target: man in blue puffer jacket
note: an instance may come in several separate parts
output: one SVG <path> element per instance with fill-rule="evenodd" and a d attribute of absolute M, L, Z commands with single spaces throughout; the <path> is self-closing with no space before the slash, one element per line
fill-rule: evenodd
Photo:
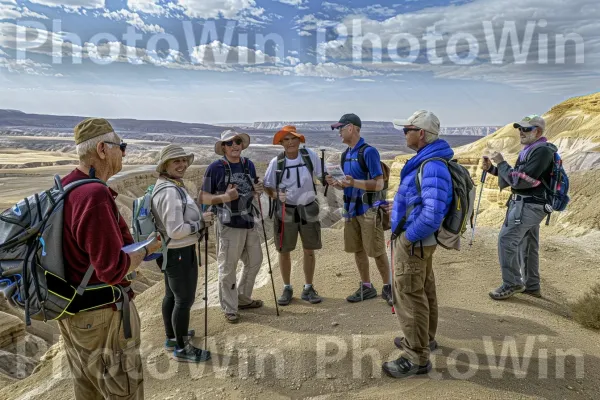
<path fill-rule="evenodd" d="M 437 246 L 435 234 L 439 229 L 452 201 L 453 191 L 450 172 L 442 160 L 433 160 L 424 164 L 419 182 L 421 187 L 420 193 L 417 186 L 417 175 L 422 163 L 432 158 L 452 159 L 454 153 L 447 142 L 439 138 L 440 123 L 435 114 L 424 110 L 416 111 L 408 120 L 394 120 L 395 128 L 403 129 L 408 147 L 417 151 L 417 155 L 408 161 L 401 171 L 401 182 L 392 206 L 392 231 L 401 235 L 394 241 L 394 302 L 396 311 L 404 337 L 397 337 L 394 342 L 403 351 L 399 359 L 384 363 L 382 367 L 387 375 L 398 378 L 427 373 L 431 370 L 430 354 L 437 346 L 435 339 L 438 320 L 438 310 L 434 275 L 432 267 L 432 258 Z"/>

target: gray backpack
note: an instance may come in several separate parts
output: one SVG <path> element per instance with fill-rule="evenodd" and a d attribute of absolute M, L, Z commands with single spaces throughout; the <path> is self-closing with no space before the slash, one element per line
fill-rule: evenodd
<path fill-rule="evenodd" d="M 155 187 L 155 185 L 150 185 L 147 189 L 144 195 L 134 200 L 132 206 L 132 221 L 130 230 L 135 242 L 145 241 L 152 233 L 157 232 L 160 236 L 162 245 L 161 252 L 163 259 L 161 270 L 166 269 L 167 253 L 167 247 L 171 239 L 166 234 L 166 232 L 160 232 L 156 225 L 157 218 L 152 210 L 152 201 L 154 196 L 159 192 L 168 188 L 176 188 L 182 201 L 184 215 L 187 207 L 187 195 L 180 187 L 168 182 L 164 182 Z"/>
<path fill-rule="evenodd" d="M 93 183 L 107 184 L 98 179 L 85 179 L 73 182 L 63 187 L 60 178 L 57 174 L 54 178 L 55 184 L 51 189 L 29 196 L 0 214 L 0 288 L 11 305 L 24 311 L 26 324 L 31 325 L 31 319 L 45 321 L 63 319 L 82 311 L 90 310 L 114 303 L 123 304 L 124 318 L 128 313 L 128 296 L 126 292 L 130 289 L 117 285 L 113 286 L 105 284 L 87 286 L 94 271 L 93 265 L 89 267 L 82 280 L 76 288 L 66 280 L 63 250 L 63 211 L 64 201 L 69 192 L 80 186 Z"/>

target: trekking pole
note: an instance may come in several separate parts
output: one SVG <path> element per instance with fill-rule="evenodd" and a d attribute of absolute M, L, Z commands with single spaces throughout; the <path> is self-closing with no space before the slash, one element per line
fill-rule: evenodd
<path fill-rule="evenodd" d="M 392 300 L 392 314 L 395 314 L 394 295 L 394 280 L 393 276 L 394 260 L 394 241 L 392 238 L 390 241 L 390 250 L 391 255 L 390 270 L 390 284 Z"/>
<path fill-rule="evenodd" d="M 487 171 L 483 171 L 481 177 L 481 181 L 480 179 L 481 184 L 478 202 L 477 207 L 475 212 L 475 216 L 473 226 L 471 239 L 469 245 L 470 246 L 472 246 L 474 238 L 476 225 L 477 218 L 478 214 L 484 186 L 487 174 Z M 486 158 L 488 157 L 483 157 Z"/>
<path fill-rule="evenodd" d="M 326 198 L 329 185 L 326 181 L 325 164 L 325 149 L 324 147 L 320 148 L 321 154 L 321 160 L 322 180 L 323 184 L 325 187 L 324 195 Z"/>
<path fill-rule="evenodd" d="M 205 290 L 203 299 L 205 304 L 205 313 L 204 317 L 205 321 L 204 332 L 205 349 L 207 349 L 208 325 L 208 247 L 209 231 L 207 226 L 205 226 L 204 238 L 204 256 L 205 260 L 204 265 L 204 270 L 205 274 L 204 281 L 204 290 Z M 203 212 L 205 212 L 207 207 L 203 204 Z M 199 253 L 200 251 L 200 239 L 198 244 L 199 246 Z M 201 263 L 201 256 L 200 258 L 200 265 Z"/>
<path fill-rule="evenodd" d="M 264 239 L 267 255 L 269 270 L 270 278 L 271 276 L 272 287 L 277 316 L 279 316 L 279 312 L 275 289 L 274 281 L 272 271 L 271 263 L 270 259 L 269 246 L 268 246 L 266 230 L 264 224 L 264 216 L 262 208 L 262 204 L 259 197 L 258 201 L 259 205 L 259 209 L 261 216 L 261 224 L 263 228 Z M 258 183 L 258 178 L 255 178 L 255 183 Z"/>

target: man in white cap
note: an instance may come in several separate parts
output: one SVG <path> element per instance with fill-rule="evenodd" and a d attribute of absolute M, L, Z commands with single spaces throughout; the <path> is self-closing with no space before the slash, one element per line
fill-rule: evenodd
<path fill-rule="evenodd" d="M 250 138 L 248 134 L 226 129 L 215 145 L 215 153 L 223 157 L 209 165 L 205 174 L 199 197 L 201 204 L 217 206 L 217 221 L 219 280 L 219 296 L 221 307 L 228 322 L 233 323 L 240 322 L 238 310 L 263 307 L 263 301 L 251 299 L 255 280 L 262 263 L 262 253 L 260 236 L 254 223 L 254 218 L 257 214 L 252 204 L 254 195 L 264 192 L 263 184 L 258 180 L 254 164 L 248 159 L 241 156 L 242 151 L 249 146 Z M 239 282 L 236 283 L 236 270 L 240 258 L 244 265 Z"/>
<path fill-rule="evenodd" d="M 510 187 L 512 194 L 507 203 L 507 213 L 498 239 L 499 261 L 501 267 L 503 284 L 488 294 L 493 300 L 507 299 L 516 293 L 524 293 L 536 297 L 541 297 L 539 273 L 539 225 L 546 216 L 545 206 L 548 202 L 546 196 L 550 188 L 554 157 L 558 147 L 548 142 L 544 135 L 545 120 L 537 115 L 530 115 L 513 124 L 514 128 L 519 130 L 521 143 L 524 147 L 520 153 L 514 168 L 508 164 L 500 153 L 495 152 L 488 157 L 484 157 L 482 168 L 497 177 L 500 189 Z"/>
<path fill-rule="evenodd" d="M 392 212 L 391 220 L 394 237 L 394 285 L 393 289 L 395 309 L 404 337 L 397 337 L 393 343 L 402 350 L 400 358 L 383 364 L 382 368 L 387 375 L 396 378 L 402 378 L 414 375 L 427 374 L 431 369 L 430 354 L 437 346 L 435 339 L 438 321 L 438 311 L 433 262 L 433 255 L 437 247 L 436 233 L 439 229 L 448 211 L 453 198 L 452 180 L 446 162 L 452 159 L 454 152 L 445 140 L 439 139 L 440 123 L 436 115 L 429 111 L 419 110 L 406 120 L 394 120 L 394 126 L 404 132 L 407 146 L 418 153 L 406 163 L 401 172 L 401 182 L 393 203 L 387 210 Z"/>

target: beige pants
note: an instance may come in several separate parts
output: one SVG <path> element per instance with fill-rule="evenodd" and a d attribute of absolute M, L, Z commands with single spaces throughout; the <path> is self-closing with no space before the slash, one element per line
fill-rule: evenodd
<path fill-rule="evenodd" d="M 139 352 L 140 344 L 140 317 L 132 300 L 130 313 L 131 319 L 132 338 L 125 340 L 122 327 L 121 312 L 108 308 L 92 311 L 82 312 L 71 317 L 58 321 L 59 326 L 64 342 L 65 349 L 71 372 L 73 376 L 74 391 L 76 400 L 114 399 L 144 399 L 142 360 Z"/>
<path fill-rule="evenodd" d="M 395 268 L 394 287 L 394 297 L 395 311 L 404 335 L 403 344 L 404 349 L 402 356 L 419 365 L 425 365 L 429 358 L 429 342 L 435 338 L 438 321 L 438 310 L 434 272 L 432 268 L 432 258 L 437 246 L 424 246 L 422 254 L 420 244 L 415 244 L 414 255 L 410 255 L 411 246 L 402 234 L 394 243 L 394 264 Z"/>
<path fill-rule="evenodd" d="M 382 211 L 378 208 L 370 208 L 362 215 L 350 219 L 345 222 L 344 229 L 344 246 L 345 252 L 352 253 L 356 253 L 364 250 L 368 257 L 376 258 L 386 253 L 384 233 L 382 222 Z"/>
<path fill-rule="evenodd" d="M 222 310 L 226 313 L 237 313 L 239 305 L 246 305 L 252 302 L 251 297 L 257 275 L 262 263 L 262 252 L 260 238 L 256 226 L 252 229 L 243 229 L 227 227 L 217 221 L 217 234 L 219 239 L 217 260 L 219 271 L 219 298 Z M 237 267 L 240 260 L 244 263 L 240 278 L 236 285 L 236 277 Z"/>

